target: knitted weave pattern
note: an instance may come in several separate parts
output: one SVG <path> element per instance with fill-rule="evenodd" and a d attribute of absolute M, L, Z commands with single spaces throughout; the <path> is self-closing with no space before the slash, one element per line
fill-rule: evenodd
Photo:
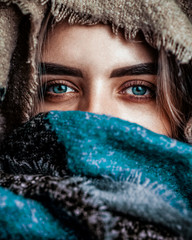
<path fill-rule="evenodd" d="M 138 125 L 113 117 L 82 112 L 64 112 L 54 111 L 45 115 L 41 114 L 14 131 L 1 145 L 0 156 L 1 178 L 0 182 L 1 186 L 8 188 L 16 193 L 36 200 L 43 204 L 56 219 L 65 227 L 63 231 L 69 233 L 74 232 L 79 239 L 183 239 L 190 239 L 192 235 L 191 228 L 192 224 L 191 207 L 192 179 L 191 175 L 192 167 L 192 149 L 190 145 L 176 141 L 165 136 L 156 134 Z M 86 232 L 87 238 L 82 234 Z M 8 231 L 13 232 L 7 227 Z"/>

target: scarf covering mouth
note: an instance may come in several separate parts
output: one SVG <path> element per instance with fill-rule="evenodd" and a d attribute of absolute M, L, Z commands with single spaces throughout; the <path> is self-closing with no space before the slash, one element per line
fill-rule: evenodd
<path fill-rule="evenodd" d="M 4 223 L 0 229 L 0 236 L 8 236 L 10 240 L 17 236 L 21 237 L 17 239 L 30 239 L 37 237 L 44 239 L 192 239 L 192 203 L 191 199 L 192 193 L 192 146 L 152 132 L 139 125 L 109 116 L 77 111 L 62 112 L 58 111 L 53 111 L 46 114 L 40 114 L 14 131 L 4 141 L 1 145 L 0 154 L 0 185 L 4 188 L 0 188 L 0 223 Z M 16 215 L 20 221 L 9 221 L 12 215 Z M 169 230 L 172 235 L 166 235 Z M 25 218 L 25 224 L 21 223 Z"/>

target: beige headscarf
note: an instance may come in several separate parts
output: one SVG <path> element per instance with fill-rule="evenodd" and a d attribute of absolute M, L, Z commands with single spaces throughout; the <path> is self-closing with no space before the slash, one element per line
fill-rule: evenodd
<path fill-rule="evenodd" d="M 14 122 L 21 122 L 29 119 L 34 101 L 34 96 L 37 90 L 37 72 L 35 64 L 36 49 L 38 40 L 38 34 L 46 11 L 49 7 L 57 22 L 67 18 L 70 24 L 95 24 L 99 22 L 106 24 L 111 24 L 113 32 L 117 33 L 120 28 L 124 30 L 126 40 L 134 38 L 139 30 L 142 30 L 147 41 L 152 45 L 158 49 L 163 46 L 166 51 L 170 51 L 175 54 L 180 63 L 189 63 L 192 58 L 192 0 L 94 0 L 4 0 L 0 0 L 0 88 L 7 88 L 10 96 L 7 101 L 7 105 L 10 106 L 7 110 L 8 114 L 14 116 Z M 26 24 L 26 29 L 20 32 L 19 25 L 23 18 L 25 18 Z M 188 134 L 188 138 L 192 138 L 192 129 L 191 124 L 186 128 L 186 134 Z M 18 107 L 11 108 L 11 102 L 14 102 Z M 25 94 L 19 94 L 22 90 Z"/>

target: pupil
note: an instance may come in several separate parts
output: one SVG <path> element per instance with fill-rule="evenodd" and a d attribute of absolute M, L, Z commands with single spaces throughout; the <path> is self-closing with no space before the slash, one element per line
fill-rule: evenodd
<path fill-rule="evenodd" d="M 53 90 L 54 90 L 54 93 L 62 93 L 67 91 L 67 86 L 63 85 L 57 85 L 59 86 L 55 86 Z"/>
<path fill-rule="evenodd" d="M 144 95 L 145 94 L 147 90 L 146 87 L 142 86 L 136 86 L 132 88 L 132 90 L 133 94 L 138 95 Z"/>

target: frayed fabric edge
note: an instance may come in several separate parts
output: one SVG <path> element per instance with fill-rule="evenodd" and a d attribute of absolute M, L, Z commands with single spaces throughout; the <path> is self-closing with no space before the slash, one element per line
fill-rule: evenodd
<path fill-rule="evenodd" d="M 190 46 L 185 46 L 181 44 L 174 40 L 171 36 L 160 34 L 154 33 L 152 36 L 151 31 L 151 29 L 142 30 L 141 28 L 133 26 L 129 26 L 129 29 L 127 29 L 122 25 L 124 24 L 118 24 L 114 23 L 112 19 L 106 20 L 105 18 L 101 19 L 100 17 L 95 17 L 89 14 L 85 13 L 79 13 L 67 6 L 63 6 L 65 5 L 56 1 L 51 1 L 52 2 L 51 11 L 53 15 L 55 18 L 56 22 L 59 22 L 66 19 L 70 25 L 76 24 L 85 25 L 94 25 L 98 23 L 109 24 L 110 24 L 112 28 L 112 32 L 117 35 L 119 31 L 119 29 L 124 29 L 124 36 L 126 40 L 133 40 L 136 36 L 139 31 L 142 31 L 144 35 L 147 42 L 154 47 L 158 49 L 159 49 L 163 46 L 167 52 L 168 51 L 174 52 L 173 53 L 181 64 L 187 64 L 192 58 L 192 49 L 190 49 Z M 49 2 L 49 0 L 40 0 L 41 4 L 44 5 Z M 150 33 L 150 37 L 149 39 L 149 35 Z"/>
<path fill-rule="evenodd" d="M 113 182 L 113 187 L 115 184 L 118 191 L 115 195 L 111 189 L 111 193 L 104 190 L 98 188 L 97 184 L 97 180 L 94 180 L 86 182 L 81 186 L 84 192 L 85 192 L 89 195 L 93 205 L 100 203 L 105 205 L 107 209 L 115 211 L 120 212 L 124 215 L 129 215 L 143 220 L 144 221 L 154 222 L 170 229 L 171 229 L 178 234 L 182 234 L 186 239 L 191 239 L 192 235 L 192 229 L 191 231 L 192 222 L 190 212 L 189 214 L 184 210 L 185 214 L 180 213 L 179 211 L 170 205 L 168 201 L 163 200 L 163 196 L 172 196 L 172 191 L 166 190 L 162 195 L 157 193 L 162 186 L 155 183 L 151 183 L 149 179 L 144 184 L 126 181 L 128 182 Z M 106 183 L 104 178 L 103 183 L 105 185 L 107 184 L 108 189 L 110 185 L 110 180 Z M 122 196 L 120 198 L 116 196 Z"/>

